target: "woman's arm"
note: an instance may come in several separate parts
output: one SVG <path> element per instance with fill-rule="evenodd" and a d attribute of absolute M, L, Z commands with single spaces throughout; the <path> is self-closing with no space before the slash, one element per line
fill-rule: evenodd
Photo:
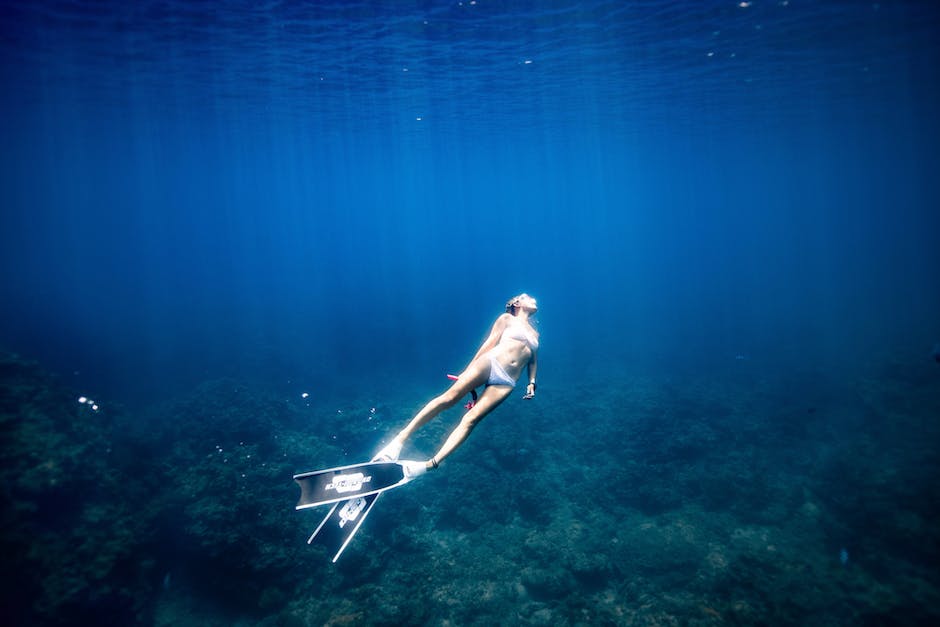
<path fill-rule="evenodd" d="M 488 336 L 472 359 L 471 363 L 487 351 L 496 346 L 502 333 L 506 327 L 511 314 L 505 313 L 500 315 L 494 323 Z"/>
<path fill-rule="evenodd" d="M 528 383 L 524 399 L 529 399 L 533 398 L 535 394 L 536 384 L 537 362 L 536 352 L 533 352 L 527 368 L 528 372 Z"/>

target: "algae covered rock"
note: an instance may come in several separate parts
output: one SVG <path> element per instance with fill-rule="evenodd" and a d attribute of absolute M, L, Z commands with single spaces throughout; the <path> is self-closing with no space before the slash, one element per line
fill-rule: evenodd
<path fill-rule="evenodd" d="M 114 463 L 114 415 L 77 401 L 78 397 L 37 366 L 10 354 L 1 354 L 0 359 L 0 507 L 4 532 L 0 544 L 4 585 L 0 602 L 7 624 L 94 621 L 106 616 L 118 622 L 129 622 L 138 610 L 146 591 L 140 580 L 145 579 L 146 565 L 136 558 L 137 549 L 146 538 L 146 517 L 128 501 L 113 498 L 121 489 L 123 475 Z"/>

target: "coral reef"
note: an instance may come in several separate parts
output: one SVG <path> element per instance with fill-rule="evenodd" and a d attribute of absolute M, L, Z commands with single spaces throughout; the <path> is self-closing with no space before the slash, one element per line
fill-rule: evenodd
<path fill-rule="evenodd" d="M 507 403 L 439 470 L 384 497 L 338 564 L 303 543 L 324 512 L 292 511 L 298 494 L 289 477 L 295 472 L 366 458 L 415 410 L 415 389 L 402 382 L 384 396 L 311 397 L 232 380 L 207 381 L 184 397 L 168 399 L 132 416 L 117 406 L 95 411 L 35 365 L 5 353 L 0 358 L 0 471 L 3 475 L 4 618 L 8 624 L 99 622 L 164 625 L 390 625 L 394 624 L 669 625 L 848 623 L 918 624 L 940 619 L 938 492 L 940 388 L 917 364 L 896 364 L 839 382 L 819 373 L 720 372 L 666 378 L 621 376 L 620 386 L 584 387 L 563 396 L 540 390 L 540 403 Z M 405 457 L 424 457 L 439 445 L 457 414 L 431 424 L 406 446 Z"/>
<path fill-rule="evenodd" d="M 2 605 L 6 624 L 95 622 L 106 618 L 120 622 L 132 622 L 148 596 L 148 569 L 151 562 L 141 549 L 148 537 L 148 513 L 136 510 L 132 501 L 118 498 L 126 478 L 116 461 L 113 413 L 94 410 L 35 365 L 8 353 L 0 353 L 0 485 L 2 521 L 3 578 Z"/>

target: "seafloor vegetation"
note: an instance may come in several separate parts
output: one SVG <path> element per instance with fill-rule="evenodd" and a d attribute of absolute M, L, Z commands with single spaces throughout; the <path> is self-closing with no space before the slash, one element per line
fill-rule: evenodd
<path fill-rule="evenodd" d="M 365 458 L 424 401 L 410 387 L 388 384 L 382 397 L 288 393 L 241 381 L 209 381 L 183 398 L 164 400 L 139 413 L 106 404 L 96 412 L 53 376 L 9 353 L 0 356 L 0 471 L 2 475 L 3 624 L 306 625 L 402 624 L 683 625 L 927 624 L 940 620 L 940 482 L 940 368 L 929 360 L 885 361 L 845 380 L 819 372 L 777 372 L 735 362 L 708 374 L 620 378 L 620 384 L 541 389 L 537 403 L 512 402 L 495 413 L 442 469 L 384 497 L 338 565 L 304 543 L 322 513 L 292 510 L 297 496 L 292 473 Z M 404 452 L 432 452 L 453 420 L 431 424 Z"/>

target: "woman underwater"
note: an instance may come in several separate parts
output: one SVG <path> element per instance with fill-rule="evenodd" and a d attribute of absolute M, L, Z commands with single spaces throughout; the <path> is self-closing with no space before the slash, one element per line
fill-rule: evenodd
<path fill-rule="evenodd" d="M 418 412 L 407 426 L 377 455 L 376 459 L 397 460 L 404 443 L 414 432 L 443 411 L 457 404 L 462 397 L 481 385 L 486 384 L 483 392 L 457 425 L 439 450 L 414 475 L 435 468 L 463 442 L 478 423 L 510 395 L 523 369 L 527 367 L 528 382 L 524 399 L 531 399 L 535 396 L 537 363 L 536 356 L 539 344 L 539 335 L 529 320 L 537 311 L 537 301 L 523 292 L 506 303 L 506 312 L 497 318 L 488 336 L 468 365 L 447 391 L 433 399 Z"/>

